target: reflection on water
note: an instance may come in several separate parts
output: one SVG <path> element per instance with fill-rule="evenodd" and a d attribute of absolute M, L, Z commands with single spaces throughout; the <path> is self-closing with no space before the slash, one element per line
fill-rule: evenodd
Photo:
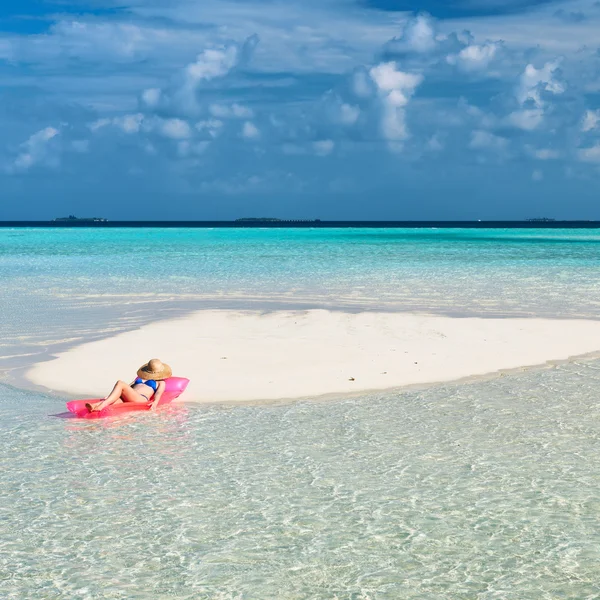
<path fill-rule="evenodd" d="M 0 411 L 0 598 L 243 598 L 470 599 L 599 598 L 598 567 L 600 560 L 600 469 L 600 362 L 579 362 L 551 370 L 523 374 L 469 385 L 450 385 L 423 391 L 320 403 L 234 407 L 181 407 L 109 421 L 82 422 L 46 417 L 59 409 L 56 399 L 0 387 Z"/>

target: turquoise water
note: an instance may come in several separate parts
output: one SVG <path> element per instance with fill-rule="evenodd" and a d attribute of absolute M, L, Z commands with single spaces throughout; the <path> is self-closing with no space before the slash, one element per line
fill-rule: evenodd
<path fill-rule="evenodd" d="M 0 385 L 0 599 L 176 598 L 269 599 L 513 599 L 598 598 L 600 454 L 600 362 L 576 362 L 556 368 L 466 385 L 444 385 L 427 390 L 279 406 L 211 407 L 186 406 L 110 422 L 77 422 L 49 416 L 63 408 L 63 399 Z M 427 311 L 442 314 L 600 317 L 600 232 L 556 230 L 0 230 L 0 367 L 20 367 L 54 350 L 180 312 L 206 306 L 266 307 L 283 305 Z"/>
<path fill-rule="evenodd" d="M 486 310 L 596 312 L 598 308 L 594 274 L 600 262 L 600 232 L 580 230 L 370 230 L 353 229 L 325 230 L 248 230 L 214 229 L 146 230 L 142 229 L 100 230 L 51 229 L 47 230 L 0 230 L 0 276 L 16 291 L 88 298 L 98 295 L 171 297 L 184 295 L 194 298 L 227 296 L 247 297 L 386 304 L 452 311 L 458 302 L 472 310 Z M 572 289 L 570 297 L 558 301 L 557 290 Z"/>
<path fill-rule="evenodd" d="M 482 383 L 324 403 L 224 408 L 191 406 L 109 422 L 73 422 L 46 416 L 57 410 L 56 399 L 0 387 L 0 563 L 0 597 L 7 599 L 267 599 L 371 599 L 468 600 L 595 599 L 599 597 L 600 529 L 599 469 L 600 443 L 600 365 L 580 362 L 546 372 L 533 372 Z"/>
<path fill-rule="evenodd" d="M 236 303 L 242 307 L 270 303 L 354 308 L 377 307 L 392 310 L 413 310 L 449 314 L 536 315 L 573 317 L 600 316 L 600 232 L 581 230 L 428 230 L 295 229 L 287 230 L 213 229 L 146 230 L 142 229 L 1 229 L 0 234 L 0 302 L 4 309 L 0 332 L 0 357 L 46 353 L 58 340 L 68 344 L 138 325 L 177 310 Z"/>

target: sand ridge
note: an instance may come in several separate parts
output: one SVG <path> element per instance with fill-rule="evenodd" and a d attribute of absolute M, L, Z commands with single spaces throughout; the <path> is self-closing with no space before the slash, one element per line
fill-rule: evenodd
<path fill-rule="evenodd" d="M 132 380 L 139 366 L 152 357 L 160 358 L 172 366 L 175 375 L 189 377 L 191 382 L 183 400 L 198 402 L 230 402 L 287 399 L 395 388 L 410 385 L 449 381 L 521 367 L 538 365 L 600 350 L 600 321 L 527 318 L 463 318 L 405 313 L 369 312 L 351 312 L 320 310 L 281 310 L 269 312 L 230 310 L 202 310 L 180 318 L 158 322 L 102 340 L 90 342 L 62 353 L 52 360 L 34 365 L 25 375 L 32 383 L 73 396 L 98 397 L 106 395 L 117 379 Z"/>

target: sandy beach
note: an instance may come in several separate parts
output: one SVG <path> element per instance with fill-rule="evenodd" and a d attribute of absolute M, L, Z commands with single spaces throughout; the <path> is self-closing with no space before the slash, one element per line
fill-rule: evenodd
<path fill-rule="evenodd" d="M 139 366 L 151 357 L 158 357 L 172 365 L 175 375 L 189 377 L 191 382 L 183 400 L 190 402 L 236 402 L 315 397 L 330 394 L 346 394 L 455 380 L 563 360 L 600 350 L 600 322 L 589 320 L 567 320 L 500 318 L 459 318 L 401 313 L 372 312 L 352 313 L 322 310 L 261 312 L 221 310 L 203 310 L 182 318 L 150 324 L 138 330 L 82 345 L 32 367 L 25 376 L 33 383 L 70 396 L 99 397 L 107 394 L 116 379 L 131 380 Z"/>

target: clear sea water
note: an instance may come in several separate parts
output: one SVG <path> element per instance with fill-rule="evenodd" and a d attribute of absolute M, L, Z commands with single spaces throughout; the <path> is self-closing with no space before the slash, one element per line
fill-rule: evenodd
<path fill-rule="evenodd" d="M 358 309 L 378 307 L 390 310 L 413 310 L 446 314 L 583 317 L 600 315 L 600 232 L 594 230 L 338 229 L 163 229 L 0 229 L 0 303 L 3 315 L 0 327 L 0 367 L 20 363 L 14 354 L 45 354 L 58 340 L 68 344 L 133 327 L 162 316 L 200 306 L 257 306 L 287 304 Z"/>
<path fill-rule="evenodd" d="M 111 422 L 79 422 L 51 417 L 65 406 L 60 398 L 0 384 L 0 598 L 133 598 L 542 599 L 599 597 L 600 527 L 600 362 L 577 361 L 563 366 L 474 383 L 318 403 L 232 407 L 185 406 Z M 18 367 L 59 347 L 136 326 L 147 321 L 202 306 L 323 306 L 359 309 L 417 310 L 445 314 L 600 317 L 600 233 L 578 230 L 0 230 L 0 353 L 5 368 Z"/>

